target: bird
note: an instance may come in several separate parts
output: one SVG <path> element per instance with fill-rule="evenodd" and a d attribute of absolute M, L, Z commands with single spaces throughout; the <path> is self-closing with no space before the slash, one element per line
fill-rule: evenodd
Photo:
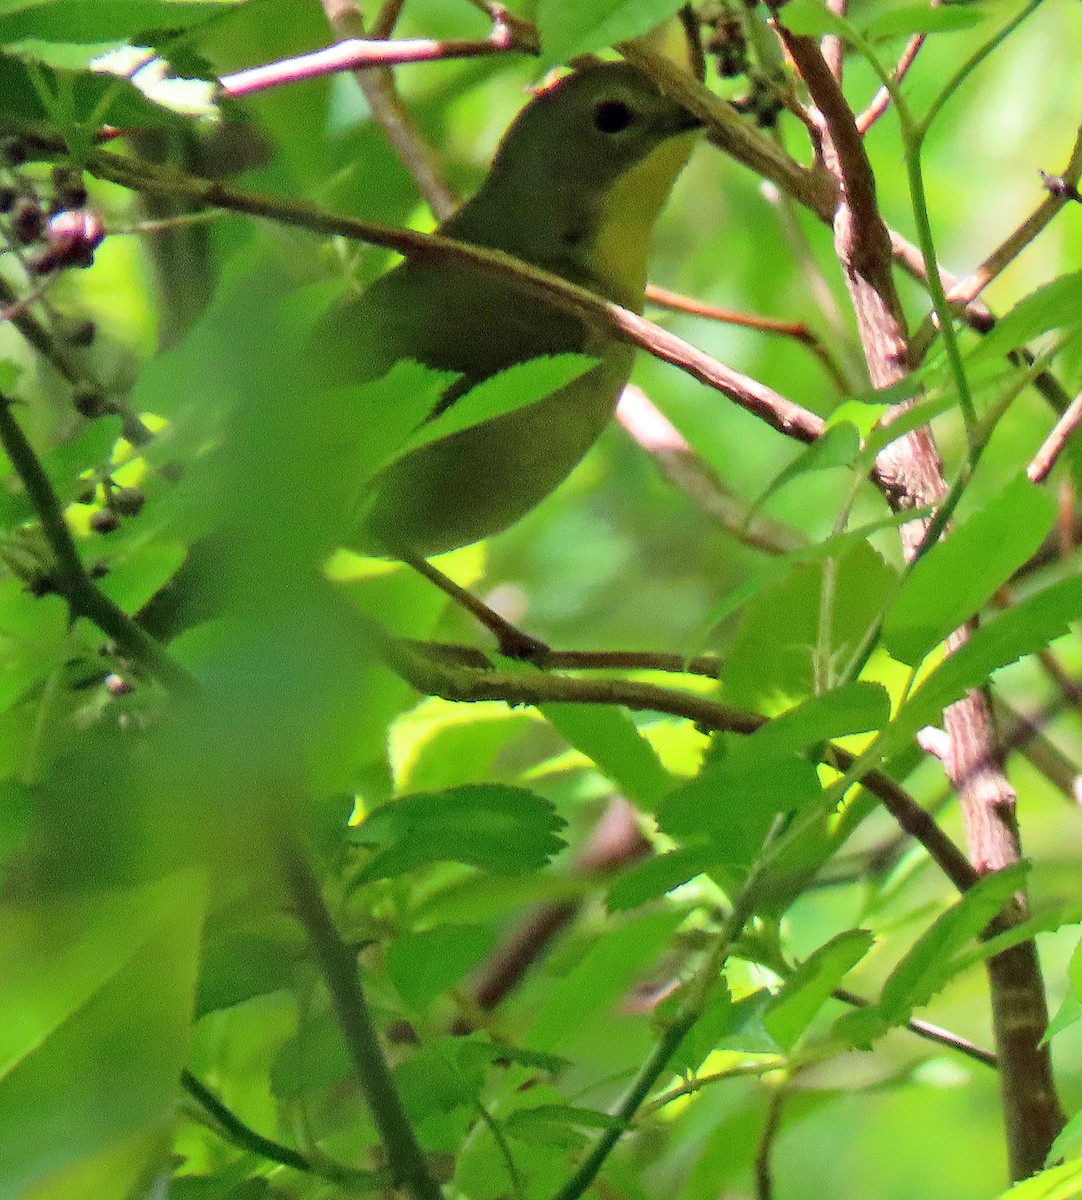
<path fill-rule="evenodd" d="M 425 420 L 444 412 L 477 385 L 511 367 L 541 356 L 578 353 L 596 360 L 583 374 L 537 401 L 409 450 L 360 486 L 356 522 L 342 533 L 345 548 L 409 563 L 459 600 L 495 632 L 505 652 L 528 658 L 542 645 L 508 625 L 428 563 L 427 558 L 482 540 L 511 526 L 559 486 L 602 433 L 632 372 L 634 348 L 536 296 L 458 263 L 408 257 L 365 289 L 336 302 L 311 328 L 306 357 L 322 387 L 372 383 L 403 361 L 413 360 L 453 378 Z M 661 91 L 645 73 L 626 62 L 602 61 L 579 67 L 539 88 L 506 131 L 480 189 L 437 229 L 446 237 L 511 255 L 635 311 L 643 308 L 650 239 L 654 224 L 701 131 L 701 121 Z M 238 531 L 226 529 L 195 542 L 178 574 L 139 613 L 145 629 L 166 640 L 198 621 L 213 617 L 229 590 L 227 563 L 237 548 Z"/>
<path fill-rule="evenodd" d="M 631 372 L 635 349 L 537 297 L 461 265 L 409 258 L 373 283 L 365 292 L 335 306 L 314 329 L 317 357 L 333 361 L 327 379 L 339 384 L 377 378 L 402 358 L 457 375 L 431 415 L 444 411 L 471 388 L 514 365 L 539 356 L 580 353 L 598 360 L 586 373 L 540 400 L 422 446 L 395 461 L 372 480 L 351 548 L 414 561 L 459 548 L 503 531 L 536 506 L 565 479 L 606 427 Z M 506 253 L 637 312 L 642 312 L 652 228 L 701 128 L 701 121 L 664 94 L 643 71 L 625 62 L 595 62 L 541 87 L 509 127 L 478 192 L 438 228 L 440 235 Z"/>

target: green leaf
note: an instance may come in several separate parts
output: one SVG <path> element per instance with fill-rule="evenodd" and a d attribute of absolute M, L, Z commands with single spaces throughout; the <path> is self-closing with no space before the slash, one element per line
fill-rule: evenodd
<path fill-rule="evenodd" d="M 942 710 L 962 697 L 969 690 L 984 685 L 994 671 L 1043 648 L 1050 642 L 1068 631 L 1069 623 L 1082 617 L 1082 579 L 1068 579 L 1042 590 L 977 629 L 965 643 L 933 671 L 901 711 L 890 727 L 884 753 L 903 742 L 922 726 L 937 721 Z"/>
<path fill-rule="evenodd" d="M 628 1123 L 608 1114 L 597 1110 L 563 1104 L 545 1104 L 516 1111 L 505 1122 L 505 1133 L 517 1140 L 539 1145 L 575 1146 L 581 1143 L 581 1138 L 567 1138 L 568 1132 L 582 1129 L 623 1130 L 629 1128 Z"/>
<path fill-rule="evenodd" d="M 883 640 L 892 657 L 914 666 L 967 620 L 979 612 L 996 591 L 1039 548 L 1055 522 L 1057 509 L 1053 498 L 1023 475 L 925 554 L 904 579 L 897 598 L 885 617 Z"/>
<path fill-rule="evenodd" d="M 897 575 L 872 546 L 862 539 L 835 543 L 836 569 L 830 584 L 830 617 L 825 638 L 822 616 L 824 568 L 819 561 L 807 563 L 761 593 L 755 605 L 746 606 L 743 627 L 727 651 L 722 678 L 727 701 L 737 706 L 772 712 L 813 695 L 817 689 L 816 656 L 822 654 L 830 663 L 845 663 L 895 590 Z"/>
<path fill-rule="evenodd" d="M 670 18 L 680 6 L 679 0 L 584 0 L 571 4 L 563 0 L 539 0 L 536 18 L 542 46 L 542 66 L 546 68 L 569 61 L 575 57 L 611 47 L 618 42 L 638 37 Z"/>
<path fill-rule="evenodd" d="M 361 824 L 350 831 L 354 844 L 375 848 L 374 856 L 360 874 L 361 882 L 384 878 L 436 862 L 458 862 L 501 874 L 516 875 L 540 869 L 564 844 L 558 835 L 564 825 L 549 802 L 526 789 L 494 784 L 480 784 L 454 788 L 438 793 L 421 793 L 403 797 L 372 812 Z"/>
<path fill-rule="evenodd" d="M 604 902 L 611 913 L 631 909 L 649 900 L 656 899 L 708 870 L 719 861 L 719 851 L 715 845 L 689 847 L 675 850 L 653 857 L 627 871 L 608 891 Z"/>
<path fill-rule="evenodd" d="M 1077 1159 L 1082 1152 L 1082 1111 L 1079 1111 L 1069 1120 L 1056 1137 L 1046 1157 L 1049 1160 L 1055 1162 L 1061 1159 L 1072 1160 Z"/>
<path fill-rule="evenodd" d="M 925 5 L 907 5 L 892 9 L 874 18 L 861 28 L 864 36 L 872 41 L 886 38 L 962 30 L 970 28 L 980 23 L 987 15 L 981 6 L 967 0 L 963 3 L 949 3 L 933 9 Z"/>
<path fill-rule="evenodd" d="M 0 42 L 7 43 L 33 38 L 73 43 L 100 43 L 125 41 L 150 29 L 182 30 L 201 24 L 243 4 L 243 0 L 136 0 L 67 0 L 17 0 L 0 5 Z"/>
<path fill-rule="evenodd" d="M 935 921 L 911 948 L 891 973 L 883 987 L 878 1012 L 892 1025 L 903 1023 L 914 1009 L 925 1004 L 962 968 L 954 961 L 958 952 L 981 933 L 1013 894 L 1018 891 L 1028 870 L 1028 864 L 1018 864 L 985 876 Z"/>
<path fill-rule="evenodd" d="M 651 968 L 683 918 L 683 913 L 663 910 L 633 917 L 615 928 L 609 927 L 580 960 L 549 989 L 532 1025 L 523 1040 L 528 1048 L 569 1054 L 577 1039 L 590 1039 L 592 1030 L 619 1001 L 632 981 Z"/>
<path fill-rule="evenodd" d="M 780 472 L 775 476 L 764 493 L 752 505 L 747 519 L 748 523 L 769 499 L 791 481 L 804 474 L 850 466 L 857 460 L 861 450 L 861 434 L 854 424 L 844 421 L 828 427 L 821 436 L 805 448 Z"/>
<path fill-rule="evenodd" d="M 1069 1028 L 1082 1021 L 1082 1001 L 1072 991 L 1064 996 L 1059 1008 L 1048 1024 L 1042 1043 L 1046 1043 L 1059 1034 Z"/>
<path fill-rule="evenodd" d="M 466 1037 L 446 1036 L 435 1038 L 394 1070 L 394 1077 L 409 1117 L 416 1123 L 432 1113 L 449 1112 L 458 1107 L 476 1105 L 483 1089 L 486 1069 L 491 1061 L 490 1043 L 478 1034 Z"/>
<path fill-rule="evenodd" d="M 955 969 L 960 972 L 977 963 L 982 962 L 1006 950 L 1032 939 L 1039 933 L 1052 932 L 1064 927 L 1082 922 L 1082 899 L 1042 908 L 1012 927 L 980 943 L 968 951 L 958 956 Z"/>
<path fill-rule="evenodd" d="M 847 25 L 820 0 L 790 0 L 779 17 L 786 28 L 796 34 L 808 36 L 818 36 L 829 33 L 845 37 L 848 33 Z"/>
<path fill-rule="evenodd" d="M 420 1011 L 460 979 L 488 955 L 496 941 L 493 929 L 479 925 L 443 925 L 426 931 L 403 933 L 391 941 L 386 950 L 386 966 L 389 977 L 405 1003 L 414 1011 Z"/>
<path fill-rule="evenodd" d="M 647 811 L 653 811 L 663 796 L 671 790 L 676 780 L 661 763 L 655 750 L 638 730 L 626 710 L 606 705 L 546 704 L 539 710 L 568 743 L 591 759 L 601 773 L 611 780 L 626 797 Z"/>
<path fill-rule="evenodd" d="M 70 617 L 65 602 L 56 596 L 35 597 L 27 592 L 22 582 L 15 578 L 0 579 L 0 652 L 3 668 L 0 672 L 0 712 L 8 709 L 61 665 L 70 652 Z"/>
<path fill-rule="evenodd" d="M 455 1159 L 454 1188 L 456 1193 L 477 1200 L 544 1200 L 553 1193 L 552 1181 L 563 1178 L 567 1170 L 567 1154 L 564 1146 L 545 1145 L 516 1139 L 511 1157 L 515 1167 L 514 1174 L 509 1169 L 507 1139 L 501 1128 L 499 1137 L 495 1136 L 488 1121 L 479 1121 L 466 1139 Z M 530 1082 L 530 1086 L 503 1096 L 490 1113 L 492 1123 L 500 1128 L 521 1108 L 534 1108 L 547 1103 L 559 1106 L 565 1100 L 555 1088 Z M 570 1130 L 577 1148 L 584 1143 L 584 1136 Z"/>
<path fill-rule="evenodd" d="M 1076 1159 L 1040 1172 L 1013 1186 L 1001 1194 L 998 1200 L 1077 1200 L 1082 1194 L 1082 1160 Z"/>
<path fill-rule="evenodd" d="M 0 992 L 0 1199 L 14 1200 L 35 1184 L 83 1160 L 115 1148 L 141 1132 L 160 1129 L 173 1113 L 177 1077 L 183 1064 L 192 1007 L 204 897 L 202 884 L 195 875 L 179 875 L 145 886 L 54 901 L 7 906 L 0 924 L 0 971 L 5 982 Z"/>
<path fill-rule="evenodd" d="M 1082 323 L 1082 271 L 1064 275 L 1037 289 L 1018 303 L 1011 311 L 1001 318 L 973 352 L 973 358 L 985 358 L 1001 356 L 1041 334 L 1053 329 L 1073 327 Z"/>
<path fill-rule="evenodd" d="M 869 951 L 875 942 L 875 936 L 869 930 L 855 929 L 840 934 L 814 952 L 786 981 L 769 1007 L 763 1021 L 766 1031 L 787 1051 L 791 1050 L 842 979 Z"/>
<path fill-rule="evenodd" d="M 670 794 L 658 808 L 658 822 L 663 831 L 676 838 L 695 840 L 709 837 L 720 851 L 719 862 L 730 867 L 747 868 L 761 849 L 763 838 L 777 814 L 801 809 L 820 800 L 822 793 L 815 764 L 797 755 L 775 755 L 761 752 L 753 739 L 721 734 L 699 776 Z"/>
<path fill-rule="evenodd" d="M 537 357 L 517 364 L 485 380 L 471 389 L 432 419 L 421 425 L 400 450 L 401 456 L 414 452 L 420 447 L 443 439 L 468 428 L 510 413 L 541 400 L 564 387 L 597 365 L 596 359 L 576 354 Z"/>
<path fill-rule="evenodd" d="M 881 685 L 867 681 L 858 680 L 817 696 L 811 697 L 769 721 L 748 739 L 749 750 L 767 755 L 795 754 L 827 741 L 831 741 L 848 735 L 868 732 L 882 728 L 890 719 L 891 704 L 889 695 Z"/>

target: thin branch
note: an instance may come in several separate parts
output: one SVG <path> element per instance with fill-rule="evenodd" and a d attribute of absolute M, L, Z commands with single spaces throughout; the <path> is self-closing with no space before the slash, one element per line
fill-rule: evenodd
<path fill-rule="evenodd" d="M 511 284 L 632 345 L 637 345 L 722 393 L 782 433 L 803 442 L 815 441 L 825 427 L 822 418 L 756 381 L 735 371 L 641 316 L 559 277 L 524 263 L 503 252 L 482 248 L 439 235 L 390 227 L 337 214 L 305 202 L 242 190 L 222 182 L 194 177 L 167 167 L 158 167 L 127 157 L 99 151 L 90 157 L 86 167 L 94 174 L 130 189 L 263 217 L 323 234 L 334 234 L 394 249 L 405 256 L 461 266 Z"/>
<path fill-rule="evenodd" d="M 671 311 L 684 313 L 723 323 L 787 337 L 808 348 L 816 357 L 840 393 L 846 396 L 852 389 L 837 361 L 819 337 L 802 322 L 788 322 L 761 316 L 740 313 L 718 307 L 650 283 L 647 287 L 645 296 L 647 303 Z"/>
<path fill-rule="evenodd" d="M 173 660 L 158 642 L 147 634 L 136 622 L 97 587 L 82 564 L 74 539 L 64 518 L 60 502 L 45 471 L 13 414 L 11 401 L 0 396 L 0 442 L 24 487 L 42 526 L 42 531 L 55 559 L 55 567 L 50 577 L 57 591 L 65 597 L 74 615 L 89 620 L 114 641 L 121 652 L 142 665 L 169 690 L 190 698 L 197 694 L 197 686 L 191 676 Z"/>
<path fill-rule="evenodd" d="M 1048 476 L 1082 419 L 1082 393 L 1078 394 L 1061 417 L 1033 458 L 1027 469 L 1027 476 L 1033 483 L 1042 483 Z"/>
<path fill-rule="evenodd" d="M 424 138 L 417 122 L 398 94 L 393 71 L 386 65 L 375 71 L 354 69 L 354 77 L 368 104 L 371 114 L 438 220 L 444 220 L 458 207 L 458 197 L 446 179 L 438 154 Z M 359 7 L 351 0 L 321 0 L 331 28 L 342 44 L 365 33 Z M 389 37 L 401 6 L 399 0 L 391 0 L 376 18 L 381 37 Z M 502 30 L 509 37 L 507 26 L 497 17 L 490 40 Z"/>
<path fill-rule="evenodd" d="M 768 718 L 728 707 L 708 698 L 673 688 L 622 679 L 580 679 L 552 673 L 461 669 L 427 656 L 415 646 L 377 635 L 379 652 L 391 668 L 421 693 L 461 702 L 499 700 L 511 705 L 561 703 L 619 705 L 634 711 L 660 712 L 690 720 L 703 730 L 752 734 L 769 722 Z M 917 840 L 957 888 L 964 891 L 975 883 L 978 877 L 962 852 L 900 784 L 881 772 L 870 772 L 861 779 L 862 785 L 881 802 L 901 828 Z M 845 773 L 855 765 L 857 756 L 837 745 L 826 746 L 823 758 Z"/>
<path fill-rule="evenodd" d="M 773 1200 L 774 1192 L 770 1163 L 771 1153 L 780 1129 L 782 1112 L 787 1095 L 784 1086 L 773 1089 L 769 1099 L 764 1123 L 756 1149 L 754 1160 L 754 1170 L 757 1200 Z"/>
<path fill-rule="evenodd" d="M 188 1070 L 181 1071 L 180 1082 L 185 1091 L 206 1111 L 219 1134 L 241 1149 L 295 1170 L 316 1176 L 357 1191 L 383 1191 L 390 1185 L 390 1174 L 386 1171 L 363 1171 L 320 1158 L 310 1158 L 295 1149 L 266 1137 L 247 1125 L 208 1088 Z"/>
<path fill-rule="evenodd" d="M 519 42 L 509 25 L 497 22 L 488 38 L 477 40 L 448 40 L 416 39 L 396 41 L 377 39 L 348 38 L 331 47 L 293 58 L 246 69 L 218 78 L 218 89 L 224 97 L 237 98 L 273 88 L 342 72 L 366 70 L 410 63 L 432 62 L 458 58 L 472 58 L 515 51 L 526 53 L 534 52 Z"/>
<path fill-rule="evenodd" d="M 718 523 L 740 543 L 772 555 L 780 555 L 802 547 L 807 543 L 795 530 L 758 512 L 749 520 L 748 504 L 725 485 L 711 465 L 693 449 L 684 437 L 636 385 L 628 385 L 622 394 L 616 412 L 617 422 L 650 456 L 666 480 L 683 494 L 705 515 Z"/>
<path fill-rule="evenodd" d="M 717 679 L 720 669 L 720 661 L 716 655 L 705 654 L 686 659 L 673 652 L 633 651 L 618 651 L 550 650 L 546 659 L 546 666 L 558 670 L 597 670 L 652 671 L 703 676 Z M 490 656 L 480 649 L 456 644 L 414 641 L 405 643 L 433 660 L 468 668 L 484 670 L 491 666 Z"/>
<path fill-rule="evenodd" d="M 891 94 L 889 88 L 882 86 L 867 107 L 856 119 L 856 126 L 862 137 L 886 111 L 890 104 Z M 915 60 L 924 43 L 926 35 L 917 34 L 912 36 L 904 49 L 891 73 L 892 84 L 897 85 L 902 81 Z M 938 0 L 932 0 L 934 7 Z"/>
<path fill-rule="evenodd" d="M 341 937 L 325 904 L 319 884 L 305 854 L 292 841 L 282 841 L 278 848 L 280 866 L 298 918 L 306 932 L 310 946 L 328 990 L 337 1021 L 356 1069 L 358 1080 L 381 1137 L 394 1185 L 406 1188 L 415 1200 L 443 1200 L 440 1185 L 432 1174 L 408 1120 L 380 1045 L 375 1027 L 361 983 L 356 954 Z"/>
<path fill-rule="evenodd" d="M 910 1019 L 905 1024 L 905 1028 L 920 1038 L 942 1045 L 958 1052 L 986 1066 L 995 1068 L 999 1065 L 995 1054 L 980 1047 L 959 1035 L 928 1022 L 917 1019 Z M 832 993 L 833 998 L 857 1008 L 867 1008 L 870 1002 L 863 997 L 844 988 L 837 988 Z"/>
<path fill-rule="evenodd" d="M 844 53 L 845 48 L 842 39 L 834 34 L 828 34 L 822 38 L 820 47 L 823 58 L 837 82 L 841 84 L 843 75 Z M 827 0 L 827 10 L 844 19 L 848 11 L 848 0 Z"/>
<path fill-rule="evenodd" d="M 947 300 L 954 311 L 970 307 L 983 290 L 1009 266 L 1018 256 L 1048 225 L 1070 200 L 1069 191 L 1082 180 L 1082 127 L 1078 128 L 1067 166 L 1059 177 L 1064 185 L 1062 190 L 1049 191 L 1041 202 L 985 259 L 976 269 L 963 279 L 944 279 Z M 921 358 L 934 337 L 937 323 L 934 315 L 930 313 L 912 339 L 915 359 Z M 989 312 L 979 331 L 988 332 L 996 323 Z"/>
<path fill-rule="evenodd" d="M 928 130 L 943 106 L 961 86 L 973 71 L 1017 29 L 1041 4 L 1044 0 L 1030 0 L 1017 14 L 976 50 L 954 73 L 943 87 L 922 119 L 920 129 L 921 137 Z"/>

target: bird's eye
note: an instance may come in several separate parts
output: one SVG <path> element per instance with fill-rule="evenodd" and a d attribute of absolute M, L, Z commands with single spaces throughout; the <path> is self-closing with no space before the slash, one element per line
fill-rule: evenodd
<path fill-rule="evenodd" d="M 613 134 L 621 132 L 631 123 L 633 114 L 629 106 L 622 101 L 611 100 L 598 103 L 594 110 L 593 119 L 595 127 L 598 131 L 607 134 Z"/>

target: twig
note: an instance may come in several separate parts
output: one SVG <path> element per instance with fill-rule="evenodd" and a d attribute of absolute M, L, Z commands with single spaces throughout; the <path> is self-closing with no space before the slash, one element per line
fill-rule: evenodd
<path fill-rule="evenodd" d="M 381 1137 L 394 1185 L 404 1187 L 415 1200 L 442 1200 L 441 1190 L 427 1163 L 408 1120 L 383 1053 L 362 986 L 355 952 L 343 941 L 331 917 L 307 857 L 293 841 L 282 840 L 278 847 L 279 863 L 298 918 L 306 932 L 311 949 L 326 984 L 337 1021 L 356 1069 L 358 1080 Z"/>
<path fill-rule="evenodd" d="M 782 1113 L 787 1095 L 785 1086 L 779 1086 L 772 1091 L 768 1103 L 764 1123 L 756 1149 L 754 1161 L 754 1170 L 757 1200 L 773 1200 L 774 1191 L 770 1163 L 771 1154 L 780 1126 Z"/>
<path fill-rule="evenodd" d="M 649 284 L 645 294 L 647 303 L 671 311 L 684 313 L 723 323 L 787 337 L 807 347 L 816 357 L 842 396 L 851 392 L 849 383 L 834 357 L 819 337 L 802 322 L 788 322 L 761 316 L 739 313 L 718 307 L 655 285 Z"/>
<path fill-rule="evenodd" d="M 405 64 L 477 57 L 514 51 L 530 52 L 517 41 L 509 25 L 497 22 L 488 38 L 477 40 L 448 40 L 416 39 L 396 41 L 377 39 L 348 38 L 331 47 L 304 55 L 247 69 L 220 77 L 217 88 L 224 97 L 237 98 L 272 88 L 342 72 L 364 70 Z"/>
<path fill-rule="evenodd" d="M 842 80 L 844 57 L 844 44 L 841 38 L 834 34 L 828 34 L 822 38 L 820 47 L 822 55 L 836 81 L 840 84 Z M 843 18 L 848 14 L 848 0 L 827 0 L 827 10 Z"/>
<path fill-rule="evenodd" d="M 945 281 L 947 300 L 953 308 L 960 309 L 971 304 L 990 283 L 1039 235 L 1070 200 L 1065 190 L 1077 185 L 1082 177 L 1082 127 L 1079 126 L 1068 162 L 1059 178 L 1063 181 L 1064 191 L 1049 191 L 1034 211 L 1013 230 L 984 260 L 981 265 L 963 279 Z M 920 357 L 934 335 L 935 321 L 930 315 L 913 337 L 914 354 Z M 989 313 L 985 332 L 995 325 Z"/>
<path fill-rule="evenodd" d="M 50 578 L 57 591 L 65 597 L 74 615 L 89 620 L 114 641 L 121 652 L 142 665 L 170 691 L 191 698 L 197 694 L 197 686 L 191 676 L 174 661 L 155 639 L 151 638 L 136 622 L 97 587 L 82 564 L 75 542 L 65 521 L 59 500 L 41 464 L 13 414 L 11 401 L 0 396 L 0 441 L 20 480 L 41 523 L 43 533 L 55 559 L 55 566 Z"/>
<path fill-rule="evenodd" d="M 1034 483 L 1044 482 L 1073 434 L 1082 420 L 1082 393 L 1078 394 L 1058 421 L 1030 463 L 1027 469 L 1027 476 Z"/>
<path fill-rule="evenodd" d="M 372 115 L 437 219 L 444 220 L 458 207 L 458 198 L 445 177 L 439 157 L 433 148 L 424 138 L 414 117 L 402 102 L 397 90 L 393 71 L 386 65 L 375 71 L 354 69 L 354 76 L 365 97 Z M 355 39 L 364 32 L 360 11 L 352 0 L 321 0 L 331 28 L 342 45 L 351 38 Z M 392 0 L 377 17 L 378 37 L 389 38 L 401 6 L 398 0 Z M 490 39 L 500 31 L 509 36 L 508 27 L 497 17 Z"/>
<path fill-rule="evenodd" d="M 995 1054 L 980 1047 L 957 1034 L 925 1021 L 911 1018 L 905 1024 L 905 1028 L 919 1037 L 948 1047 L 984 1065 L 995 1068 L 998 1064 Z M 869 1003 L 866 999 L 843 988 L 837 988 L 832 992 L 833 998 L 857 1008 L 868 1007 Z"/>
<path fill-rule="evenodd" d="M 1049 719 L 1060 711 L 1060 704 L 1035 716 L 1025 716 L 998 698 L 993 701 L 993 712 L 1001 731 L 1001 742 L 1005 755 L 1015 749 L 1070 802 L 1082 807 L 1082 770 L 1042 732 Z"/>
<path fill-rule="evenodd" d="M 214 1126 L 222 1136 L 241 1149 L 295 1170 L 323 1178 L 339 1185 L 360 1191 L 385 1190 L 391 1181 L 387 1171 L 365 1171 L 317 1158 L 310 1158 L 296 1150 L 264 1136 L 246 1124 L 209 1089 L 188 1070 L 183 1069 L 180 1078 L 182 1088 L 211 1116 Z"/>
<path fill-rule="evenodd" d="M 634 440 L 648 453 L 664 477 L 708 517 L 717 522 L 742 544 L 773 555 L 783 554 L 804 546 L 805 542 L 796 531 L 758 512 L 748 521 L 748 505 L 725 485 L 716 472 L 690 445 L 672 424 L 636 385 L 628 385 L 622 394 L 616 412 L 616 420 Z"/>
<path fill-rule="evenodd" d="M 591 670 L 654 671 L 703 676 L 716 679 L 720 670 L 720 661 L 717 656 L 706 654 L 686 659 L 675 653 L 646 651 L 618 651 L 550 650 L 545 665 L 557 670 Z M 484 670 L 491 666 L 490 657 L 482 650 L 456 644 L 414 641 L 406 643 L 433 660 L 470 668 Z"/>
<path fill-rule="evenodd" d="M 884 86 L 879 89 L 867 107 L 856 119 L 856 126 L 862 137 L 886 111 L 889 106 L 891 98 L 890 91 Z M 892 83 L 897 84 L 902 81 L 915 60 L 924 43 L 926 35 L 918 34 L 912 36 L 900 56 L 896 65 L 891 73 Z M 932 0 L 932 5 L 936 6 L 937 0 Z"/>

